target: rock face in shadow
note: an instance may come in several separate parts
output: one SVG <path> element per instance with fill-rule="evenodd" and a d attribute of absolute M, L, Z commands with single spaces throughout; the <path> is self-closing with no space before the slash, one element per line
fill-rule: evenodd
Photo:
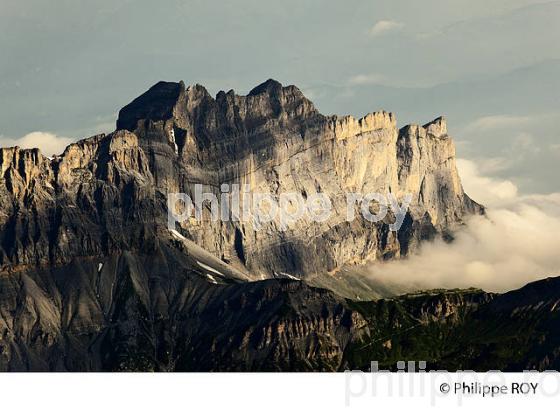
<path fill-rule="evenodd" d="M 345 361 L 350 367 L 369 370 L 371 360 L 378 360 L 380 369 L 397 370 L 396 361 L 427 361 L 427 369 L 456 371 L 460 370 L 487 371 L 495 370 L 517 372 L 528 370 L 560 370 L 560 278 L 556 277 L 531 283 L 520 289 L 503 294 L 490 294 L 474 289 L 455 291 L 442 291 L 422 292 L 385 301 L 373 302 L 350 302 L 350 307 L 356 310 L 368 323 L 369 336 L 347 346 Z"/>
<path fill-rule="evenodd" d="M 237 284 L 216 276 L 218 284 L 210 283 L 190 268 L 177 269 L 177 265 L 189 266 L 189 261 L 177 250 L 160 248 L 156 254 L 144 256 L 129 253 L 107 260 L 99 268 L 96 260 L 33 273 L 16 273 L 0 276 L 0 307 L 0 371 L 211 371 L 316 370 L 335 371 L 341 366 L 345 349 L 351 339 L 362 332 L 363 320 L 349 308 L 345 300 L 326 290 L 311 288 L 301 281 L 271 280 Z"/>
<path fill-rule="evenodd" d="M 386 300 L 360 302 L 344 299 L 327 290 L 311 287 L 304 282 L 284 279 L 252 282 L 237 282 L 215 275 L 216 283 L 210 283 L 195 270 L 194 261 L 179 248 L 158 248 L 154 254 L 142 256 L 127 252 L 100 265 L 94 260 L 36 272 L 0 275 L 0 371 L 317 371 L 368 370 L 372 361 L 377 361 L 381 369 L 395 369 L 400 360 L 426 361 L 428 369 L 463 370 L 503 370 L 508 371 L 560 369 L 558 312 L 559 278 L 533 283 L 519 290 L 502 295 L 491 294 L 475 289 L 466 290 L 422 292 Z"/>
<path fill-rule="evenodd" d="M 368 335 L 367 318 L 345 299 L 325 290 L 309 287 L 303 281 L 370 260 L 398 258 L 415 251 L 421 242 L 441 235 L 447 237 L 470 216 L 484 211 L 464 193 L 455 166 L 455 151 L 443 117 L 423 126 L 410 125 L 398 130 L 394 115 L 382 111 L 359 118 L 322 115 L 297 87 L 268 80 L 244 96 L 221 91 L 214 99 L 202 86 L 160 82 L 120 111 L 115 133 L 99 135 L 69 145 L 62 155 L 47 159 L 37 149 L 1 148 L 0 156 L 0 368 L 6 370 L 335 370 L 344 368 L 349 346 Z M 190 218 L 168 230 L 167 195 L 178 191 L 194 197 L 197 183 L 219 197 L 222 184 L 247 185 L 252 192 L 272 194 L 297 193 L 306 198 L 322 192 L 331 198 L 333 213 L 326 222 L 314 222 L 306 218 L 283 226 L 280 220 L 264 221 L 251 209 L 248 220 L 212 222 L 209 203 L 199 208 L 203 219 Z M 356 219 L 346 221 L 347 192 L 393 194 L 400 200 L 409 193 L 413 199 L 401 229 L 397 233 L 387 229 L 393 215 L 376 224 L 365 220 L 355 205 Z"/>

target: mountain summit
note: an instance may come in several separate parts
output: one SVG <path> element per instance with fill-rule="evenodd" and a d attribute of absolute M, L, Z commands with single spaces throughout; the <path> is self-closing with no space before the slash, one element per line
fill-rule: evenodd
<path fill-rule="evenodd" d="M 304 282 L 327 287 L 345 297 L 376 295 L 370 287 L 344 276 L 332 279 L 345 266 L 403 257 L 415 250 L 422 241 L 441 236 L 450 237 L 469 215 L 484 211 L 463 192 L 455 163 L 455 151 L 443 117 L 423 126 L 409 125 L 398 130 L 395 115 L 383 111 L 360 118 L 322 115 L 297 87 L 268 80 L 244 96 L 222 91 L 213 98 L 203 86 L 160 81 L 120 111 L 114 133 L 92 137 L 69 145 L 62 155 L 49 159 L 35 149 L 0 148 L 0 316 L 2 367 L 13 369 L 193 368 L 195 347 L 225 345 L 238 342 L 204 328 L 207 318 L 221 311 L 226 316 L 253 306 L 246 323 L 239 316 L 223 317 L 232 325 L 231 332 L 245 332 L 246 343 L 268 343 L 268 332 L 279 332 L 280 326 L 296 326 L 290 316 L 273 325 L 280 306 L 298 311 L 304 302 L 311 310 L 297 319 L 299 328 L 290 330 L 298 351 L 308 345 L 312 332 L 329 349 L 357 335 L 361 318 L 339 297 L 325 290 L 312 290 Z M 219 197 L 222 184 L 247 185 L 251 191 L 275 195 L 294 191 L 306 198 L 324 192 L 332 199 L 332 217 L 326 222 L 300 220 L 283 229 L 276 220 L 264 221 L 258 231 L 247 221 L 210 221 L 211 210 L 203 206 L 201 220 L 189 219 L 168 230 L 167 203 L 168 193 L 181 192 L 192 196 L 200 183 Z M 350 222 L 346 219 L 346 193 L 392 193 L 397 199 L 409 194 L 412 201 L 398 233 L 387 229 L 391 218 L 373 223 L 360 215 Z M 262 279 L 299 279 L 303 282 L 274 285 Z M 324 360 L 321 346 L 317 356 Z M 286 354 L 274 349 L 269 354 Z M 209 339 L 195 339 L 198 333 Z"/>

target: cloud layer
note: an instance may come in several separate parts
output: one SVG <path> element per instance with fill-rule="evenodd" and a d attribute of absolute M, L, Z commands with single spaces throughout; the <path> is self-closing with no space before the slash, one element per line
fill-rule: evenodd
<path fill-rule="evenodd" d="M 388 32 L 393 31 L 399 30 L 403 28 L 404 24 L 396 21 L 390 20 L 382 20 L 377 22 L 369 29 L 368 34 L 373 37 L 385 34 Z"/>
<path fill-rule="evenodd" d="M 73 139 L 65 137 L 58 136 L 52 133 L 46 132 L 32 132 L 18 139 L 4 138 L 0 136 L 0 147 L 17 146 L 21 148 L 39 148 L 44 155 L 51 157 L 51 156 L 61 154 L 64 150 L 66 146 L 73 142 Z"/>
<path fill-rule="evenodd" d="M 490 291 L 505 291 L 517 288 L 529 282 L 547 277 L 560 275 L 560 244 L 558 240 L 560 229 L 560 193 L 544 195 L 518 196 L 516 188 L 511 182 L 485 177 L 477 173 L 475 164 L 462 160 L 461 165 L 462 177 L 466 190 L 476 200 L 487 202 L 487 217 L 477 216 L 470 219 L 467 226 L 457 233 L 455 241 L 450 244 L 440 241 L 424 244 L 420 253 L 405 260 L 372 265 L 368 266 L 368 274 L 381 281 L 403 291 L 420 289 L 477 287 Z"/>

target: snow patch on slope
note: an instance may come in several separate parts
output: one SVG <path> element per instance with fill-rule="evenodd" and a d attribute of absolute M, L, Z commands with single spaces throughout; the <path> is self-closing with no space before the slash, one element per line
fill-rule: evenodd
<path fill-rule="evenodd" d="M 217 270 L 199 261 L 197 261 L 197 264 L 204 269 L 214 273 L 222 277 L 224 277 L 226 276 Z"/>

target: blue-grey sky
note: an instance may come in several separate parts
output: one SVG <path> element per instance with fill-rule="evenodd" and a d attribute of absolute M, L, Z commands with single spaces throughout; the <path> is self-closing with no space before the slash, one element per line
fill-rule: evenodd
<path fill-rule="evenodd" d="M 364 0 L 334 1 L 303 0 L 171 1 L 123 0 L 0 0 L 0 145 L 37 144 L 55 152 L 62 143 L 113 129 L 116 111 L 160 79 L 204 84 L 213 94 L 222 89 L 244 93 L 268 77 L 299 86 L 324 114 L 362 114 L 384 108 L 396 113 L 400 126 L 410 122 L 424 123 L 442 114 L 447 115 L 450 131 L 456 140 L 458 156 L 475 162 L 486 176 L 512 180 L 525 193 L 559 192 L 560 125 L 560 1 L 518 0 Z"/>

